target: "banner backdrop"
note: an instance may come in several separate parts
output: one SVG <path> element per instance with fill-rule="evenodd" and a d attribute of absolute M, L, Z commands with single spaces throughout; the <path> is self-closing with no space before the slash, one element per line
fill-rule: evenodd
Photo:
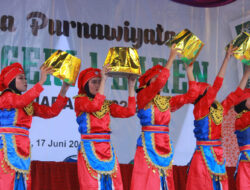
<path fill-rule="evenodd" d="M 240 26 L 242 20 L 249 29 L 250 0 L 239 0 L 226 6 L 215 8 L 196 8 L 164 0 L 153 1 L 135 0 L 108 0 L 104 1 L 96 0 L 89 1 L 85 0 L 38 0 L 34 1 L 28 0 L 2 1 L 0 8 L 0 35 L 1 69 L 14 62 L 21 62 L 26 72 L 29 88 L 39 81 L 41 64 L 55 51 L 59 49 L 69 52 L 82 60 L 81 70 L 90 67 L 102 68 L 105 59 L 110 47 L 119 46 L 125 46 L 137 48 L 143 73 L 154 65 L 159 64 L 165 64 L 169 54 L 169 48 L 164 44 L 168 39 L 185 28 L 189 29 L 206 44 L 194 64 L 194 74 L 197 81 L 213 83 L 225 54 L 225 47 L 237 34 L 232 35 L 230 23 L 237 20 Z M 61 161 L 70 156 L 76 155 L 80 137 L 78 131 L 74 109 L 74 97 L 77 93 L 77 86 L 70 88 L 67 94 L 69 98 L 67 105 L 58 117 L 47 120 L 39 118 L 34 118 L 30 132 L 32 147 L 32 159 L 46 161 Z M 189 162 L 195 147 L 195 141 L 193 133 L 193 122 L 192 105 L 186 105 L 172 115 L 170 126 L 170 135 L 174 143 L 175 154 L 174 159 L 174 165 L 184 165 Z M 133 159 L 136 146 L 136 141 L 140 133 L 140 124 L 136 115 L 127 119 L 111 119 L 112 140 L 120 163 L 128 163 Z M 188 88 L 187 78 L 183 64 L 177 57 L 171 70 L 171 75 L 161 95 L 175 95 L 185 93 Z M 128 97 L 127 78 L 108 78 L 105 90 L 106 99 L 115 100 L 121 105 L 126 106 Z M 242 65 L 233 58 L 229 64 L 223 85 L 217 97 L 219 101 L 223 101 L 227 94 L 236 89 L 242 71 Z M 44 87 L 45 89 L 36 101 L 42 104 L 51 105 L 55 100 L 59 92 L 62 81 L 49 75 Z"/>

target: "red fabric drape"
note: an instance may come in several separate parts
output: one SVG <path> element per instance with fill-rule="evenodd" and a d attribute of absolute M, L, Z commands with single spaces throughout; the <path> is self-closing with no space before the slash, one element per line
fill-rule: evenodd
<path fill-rule="evenodd" d="M 79 190 L 79 186 L 77 174 L 77 163 L 61 162 L 49 162 L 33 161 L 31 165 L 32 186 L 32 190 Z M 175 188 L 177 190 L 185 190 L 185 185 L 187 177 L 187 172 L 188 166 L 174 166 L 173 169 Z M 120 166 L 123 182 L 124 190 L 129 190 L 132 175 L 133 165 L 131 164 L 120 164 Z M 235 171 L 235 167 L 227 167 L 227 171 L 229 183 L 229 190 L 235 190 L 235 181 L 233 177 Z"/>
<path fill-rule="evenodd" d="M 237 0 L 171 0 L 178 3 L 189 5 L 191 6 L 202 7 L 216 7 L 225 5 L 233 2 Z"/>

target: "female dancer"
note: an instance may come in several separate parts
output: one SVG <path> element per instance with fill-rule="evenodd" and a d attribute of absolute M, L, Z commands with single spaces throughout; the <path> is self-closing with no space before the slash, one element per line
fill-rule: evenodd
<path fill-rule="evenodd" d="M 235 133 L 237 137 L 238 144 L 240 148 L 240 152 L 238 164 L 236 174 L 237 172 L 236 179 L 236 186 L 237 190 L 241 190 L 250 189 L 250 136 L 250 111 L 249 113 L 250 107 L 250 89 L 245 87 L 244 94 L 237 100 L 237 104 L 234 108 L 237 113 L 235 124 Z M 249 77 L 250 73 L 250 66 L 247 66 L 245 72 L 248 72 L 248 75 L 245 76 L 245 80 L 247 81 Z"/>
<path fill-rule="evenodd" d="M 128 103 L 128 107 L 123 107 L 105 99 L 104 92 L 105 83 L 107 76 L 108 69 L 105 66 L 102 71 L 99 69 L 89 68 L 82 71 L 79 76 L 78 85 L 79 90 L 78 95 L 75 99 L 75 110 L 77 118 L 77 122 L 79 125 L 79 131 L 81 135 L 81 143 L 78 154 L 78 176 L 80 185 L 80 189 L 115 189 L 119 190 L 123 188 L 119 165 L 112 145 L 110 142 L 110 135 L 111 131 L 110 126 L 110 116 L 122 118 L 126 118 L 134 115 L 136 108 L 135 99 L 134 95 L 135 95 L 134 89 L 136 78 L 130 76 L 128 79 L 129 92 Z"/>
<path fill-rule="evenodd" d="M 168 96 L 160 96 L 159 94 L 161 89 L 163 88 L 167 81 L 169 76 L 169 71 L 177 54 L 177 49 L 172 45 L 169 58 L 165 66 L 157 65 L 146 71 L 146 73 L 139 78 L 140 84 L 137 97 L 138 111 L 139 109 L 137 116 L 139 117 L 142 128 L 142 132 L 137 142 L 137 148 L 134 163 L 131 186 L 131 190 L 136 190 L 140 189 L 147 190 L 159 190 L 174 189 L 174 185 L 172 168 L 173 154 L 173 146 L 169 138 L 169 124 L 171 116 L 171 112 L 175 111 L 185 104 L 194 101 L 195 97 L 191 96 L 195 86 L 193 74 L 193 65 L 186 68 L 189 81 L 189 91 L 185 94 L 172 97 Z"/>
<path fill-rule="evenodd" d="M 236 91 L 229 94 L 225 100 L 221 104 L 215 100 L 217 94 L 222 85 L 224 76 L 228 62 L 234 50 L 231 45 L 226 54 L 223 63 L 217 76 L 214 82 L 213 87 L 206 83 L 197 83 L 198 94 L 198 98 L 194 101 L 194 109 L 193 111 L 195 119 L 194 124 L 195 126 L 194 133 L 197 140 L 196 143 L 196 149 L 192 159 L 188 175 L 186 189 L 198 190 L 202 189 L 211 190 L 222 190 L 228 189 L 228 184 L 225 165 L 225 161 L 223 157 L 223 150 L 221 144 L 221 125 L 223 120 L 223 116 L 227 114 L 228 110 L 235 104 L 237 99 L 243 92 L 245 80 L 242 79 L 239 86 Z"/>
<path fill-rule="evenodd" d="M 0 173 L 0 189 L 19 190 L 31 189 L 30 164 L 31 160 L 30 155 L 30 148 L 29 129 L 30 129 L 33 115 L 45 118 L 49 118 L 57 116 L 66 104 L 68 99 L 64 96 L 70 86 L 65 83 L 63 83 L 60 93 L 55 103 L 50 107 L 33 102 L 43 90 L 42 84 L 46 81 L 47 75 L 53 71 L 49 68 L 41 67 L 41 76 L 40 81 L 24 94 L 21 94 L 27 90 L 27 83 L 24 71 L 20 63 L 13 63 L 13 64 L 4 68 L 0 75 L 0 91 L 2 91 L 0 98 L 0 158 L 1 162 Z"/>

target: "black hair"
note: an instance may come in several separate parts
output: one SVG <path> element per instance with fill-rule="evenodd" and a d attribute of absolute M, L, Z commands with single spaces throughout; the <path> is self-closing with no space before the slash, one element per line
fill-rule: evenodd
<path fill-rule="evenodd" d="M 194 104 L 194 105 L 198 103 L 201 98 L 205 96 L 207 92 L 207 87 L 206 90 L 202 93 L 204 94 L 199 95 L 197 99 L 195 100 L 193 104 Z"/>
<path fill-rule="evenodd" d="M 244 110 L 248 110 L 248 108 L 246 106 L 246 101 L 248 100 L 245 100 L 243 101 L 238 104 L 234 106 L 234 109 L 236 113 L 240 113 Z"/>
<path fill-rule="evenodd" d="M 93 98 L 96 96 L 92 94 L 91 94 L 89 90 L 89 81 L 85 84 L 84 89 L 88 97 Z"/>
<path fill-rule="evenodd" d="M 144 89 L 146 87 L 142 87 L 140 88 L 139 88 L 135 90 L 136 92 L 137 93 Z M 151 78 L 146 84 L 146 86 L 149 86 L 150 84 Z"/>
<path fill-rule="evenodd" d="M 13 91 L 17 94 L 21 94 L 21 90 L 20 92 L 16 87 L 16 79 L 15 78 L 9 83 L 8 88 Z"/>

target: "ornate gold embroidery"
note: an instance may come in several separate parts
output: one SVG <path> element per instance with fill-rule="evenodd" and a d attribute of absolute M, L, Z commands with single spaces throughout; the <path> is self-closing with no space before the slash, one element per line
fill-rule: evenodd
<path fill-rule="evenodd" d="M 243 110 L 243 111 L 238 114 L 237 113 L 236 119 L 237 119 L 241 118 L 244 113 L 248 112 L 248 110 Z"/>
<path fill-rule="evenodd" d="M 102 119 L 100 118 L 104 117 L 104 115 L 110 111 L 109 107 L 112 103 L 112 101 L 106 100 L 105 100 L 100 110 L 96 112 L 95 112 L 90 113 L 92 114 L 99 119 Z M 73 99 L 77 98 L 78 97 L 83 97 L 87 95 L 84 94 L 80 94 L 78 95 L 73 97 Z M 89 100 L 93 101 L 93 98 L 88 97 Z"/>
<path fill-rule="evenodd" d="M 151 105 L 151 122 L 153 126 L 155 123 L 155 118 L 154 109 L 154 105 Z"/>
<path fill-rule="evenodd" d="M 165 175 L 169 175 L 169 172 L 172 168 L 172 164 L 173 160 L 171 160 L 170 164 L 168 166 L 164 167 L 154 164 L 151 160 L 148 154 L 146 147 L 145 141 L 144 132 L 142 132 L 142 135 L 141 135 L 143 147 L 144 156 L 148 165 L 148 167 L 149 169 L 151 165 L 153 171 L 156 170 L 158 170 L 159 174 L 161 169 L 165 174 Z M 155 145 L 153 141 L 154 147 Z M 171 152 L 169 154 L 173 151 L 171 149 Z"/>
<path fill-rule="evenodd" d="M 102 119 L 100 118 L 104 117 L 104 115 L 110 111 L 109 106 L 110 106 L 112 102 L 111 101 L 105 100 L 101 108 L 102 109 L 96 112 L 93 112 L 92 114 L 99 119 Z"/>
<path fill-rule="evenodd" d="M 216 181 L 223 180 L 227 178 L 227 173 L 216 173 L 212 172 L 212 171 L 209 167 L 208 163 L 207 163 L 203 148 L 201 145 L 200 147 L 203 159 L 207 167 L 207 168 L 209 171 L 211 178 L 215 178 Z"/>
<path fill-rule="evenodd" d="M 215 109 L 212 105 L 210 108 L 210 114 L 211 118 L 216 125 L 218 125 L 222 123 L 223 119 L 223 106 L 217 101 L 215 101 L 215 103 L 217 107 L 217 109 Z"/>
<path fill-rule="evenodd" d="M 87 133 L 90 133 L 91 126 L 90 123 L 90 117 L 89 113 L 86 113 L 87 121 L 86 120 L 87 124 Z"/>
<path fill-rule="evenodd" d="M 170 96 L 164 96 L 156 95 L 153 100 L 158 109 L 162 112 L 167 111 L 165 110 L 169 109 L 170 105 L 169 102 L 171 98 Z"/>
<path fill-rule="evenodd" d="M 172 155 L 172 148 L 169 153 L 165 154 L 159 154 L 156 148 L 155 141 L 154 133 L 152 133 L 151 136 L 152 141 L 153 145 L 153 147 L 154 151 L 162 157 L 166 158 L 170 156 L 171 153 Z M 169 145 L 167 146 L 171 147 L 170 140 L 169 141 Z"/>
<path fill-rule="evenodd" d="M 81 142 L 81 152 L 83 157 L 86 162 L 86 165 L 89 172 L 93 178 L 98 179 L 98 175 L 94 175 L 97 174 L 112 175 L 117 175 L 115 174 L 117 170 L 117 164 L 116 153 L 115 156 L 115 164 L 113 170 L 107 172 L 94 170 L 90 165 L 86 155 L 86 152 L 83 145 L 83 142 Z"/>
<path fill-rule="evenodd" d="M 96 158 L 100 161 L 108 161 L 108 162 L 112 160 L 113 158 L 112 151 L 112 147 L 110 144 L 110 149 L 111 157 L 110 158 L 105 160 L 103 158 L 103 160 L 99 158 L 97 154 L 96 153 L 95 148 L 93 144 L 93 142 L 89 143 L 91 144 L 91 147 Z"/>
<path fill-rule="evenodd" d="M 26 157 L 20 154 L 17 149 L 16 140 L 14 135 L 12 135 L 12 140 L 15 150 L 15 151 L 19 157 L 25 160 L 29 159 L 31 155 L 31 151 L 29 149 L 29 155 L 27 156 Z"/>
<path fill-rule="evenodd" d="M 33 102 L 31 103 L 25 107 L 23 108 L 27 115 L 32 116 L 34 113 Z"/>
<path fill-rule="evenodd" d="M 217 156 L 214 151 L 213 147 L 210 147 L 210 149 L 216 162 L 220 165 L 223 165 L 224 163 L 224 159 L 223 157 L 222 161 L 219 161 L 217 158 Z"/>
<path fill-rule="evenodd" d="M 30 170 L 30 165 L 28 170 L 25 170 L 19 169 L 12 165 L 9 161 L 7 155 L 7 148 L 6 141 L 4 135 L 0 136 L 2 137 L 3 143 L 4 156 L 4 160 L 10 168 L 16 171 L 17 172 L 22 173 L 28 175 Z"/>
<path fill-rule="evenodd" d="M 244 154 L 246 157 L 249 162 L 250 160 L 250 158 L 248 154 L 246 153 L 248 152 L 244 152 Z"/>
<path fill-rule="evenodd" d="M 78 97 L 83 97 L 87 95 L 84 94 L 79 94 L 75 96 L 72 98 L 74 99 Z"/>

